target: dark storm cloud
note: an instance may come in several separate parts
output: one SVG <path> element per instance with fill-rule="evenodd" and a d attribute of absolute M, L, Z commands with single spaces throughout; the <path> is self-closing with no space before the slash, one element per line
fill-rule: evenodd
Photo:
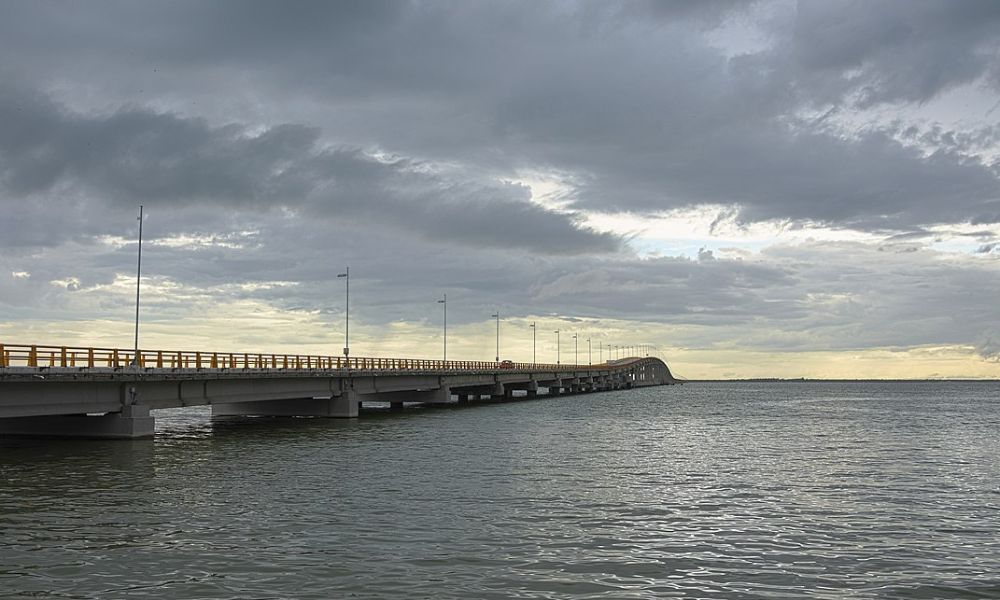
<path fill-rule="evenodd" d="M 695 2 L 684 0 L 633 0 L 622 4 L 622 10 L 627 14 L 633 14 L 645 16 L 650 16 L 668 21 L 691 18 L 703 20 L 712 25 L 716 25 L 735 10 L 746 11 L 754 4 L 754 0 L 702 0 Z"/>
<path fill-rule="evenodd" d="M 950 87 L 974 81 L 995 69 L 1000 47 L 1000 4 L 992 0 L 966 0 L 955 2 L 936 0 L 883 0 L 875 2 L 856 2 L 849 0 L 809 0 L 798 2 L 786 46 L 778 46 L 797 67 L 800 84 L 808 88 L 818 102 L 836 102 L 847 100 L 862 106 L 891 102 L 924 102 Z"/>
<path fill-rule="evenodd" d="M 66 112 L 41 95 L 0 87 L 0 178 L 8 196 L 44 194 L 61 185 L 80 185 L 120 205 L 145 200 L 182 204 L 206 200 L 224 204 L 258 205 L 300 195 L 306 191 L 305 182 L 284 176 L 284 162 L 298 160 L 312 152 L 318 134 L 307 128 L 289 125 L 273 127 L 255 136 L 239 126 L 211 127 L 201 119 L 186 119 L 135 108 L 122 109 L 106 116 L 86 116 Z"/>
<path fill-rule="evenodd" d="M 890 125 L 846 137 L 798 116 L 800 110 L 838 111 L 889 103 L 920 103 L 970 81 L 990 84 L 1000 42 L 1000 9 L 991 1 L 893 0 L 881 2 L 669 2 L 612 4 L 589 2 L 480 4 L 459 2 L 295 3 L 222 3 L 17 5 L 1 31 L 23 78 L 47 72 L 58 80 L 73 79 L 62 59 L 71 54 L 79 69 L 132 100 L 188 93 L 205 99 L 203 86 L 223 86 L 198 110 L 217 112 L 230 85 L 271 107 L 300 95 L 318 106 L 306 122 L 327 137 L 341 135 L 360 148 L 372 145 L 417 158 L 464 163 L 482 172 L 508 179 L 521 168 L 571 173 L 576 185 L 570 196 L 582 208 L 652 211 L 709 203 L 741 206 L 742 220 L 793 219 L 861 229 L 908 229 L 947 222 L 995 223 L 1000 189 L 996 172 L 979 155 L 988 144 L 960 132 L 938 131 L 935 139 L 906 140 Z M 767 38 L 760 49 L 728 57 L 704 37 L 705 29 L 729 23 L 755 23 Z M 226 169 L 210 173 L 239 197 L 259 192 L 238 179 L 225 182 Z M 295 191 L 295 181 L 274 179 L 267 184 Z M 23 30 L 42 28 L 52 36 L 28 36 Z"/>
<path fill-rule="evenodd" d="M 18 197 L 62 195 L 64 189 L 74 188 L 98 199 L 90 208 L 97 210 L 107 200 L 113 208 L 131 207 L 140 202 L 160 208 L 208 205 L 255 211 L 292 208 L 327 217 L 367 221 L 369 226 L 390 225 L 436 240 L 497 247 L 515 247 L 540 252 L 567 253 L 617 251 L 621 241 L 615 236 L 597 233 L 577 225 L 573 217 L 547 210 L 530 202 L 530 193 L 522 187 L 484 181 L 470 182 L 460 174 L 433 174 L 409 159 L 379 160 L 356 149 L 329 149 L 318 144 L 319 132 L 313 128 L 283 123 L 256 132 L 240 125 L 211 126 L 203 120 L 133 108 L 123 109 L 101 117 L 69 113 L 43 96 L 0 86 L 0 178 L 8 204 L 13 205 Z M 31 237 L 10 235 L 9 242 L 20 245 L 31 241 Z M 54 202 L 62 210 L 72 209 L 72 202 Z"/>

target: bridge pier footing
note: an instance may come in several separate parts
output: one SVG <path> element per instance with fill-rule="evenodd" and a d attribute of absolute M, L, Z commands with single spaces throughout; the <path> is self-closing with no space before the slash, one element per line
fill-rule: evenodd
<path fill-rule="evenodd" d="M 101 415 L 62 415 L 4 418 L 0 419 L 0 436 L 60 438 L 119 439 L 153 438 L 155 422 L 147 406 L 124 405 L 121 412 Z"/>

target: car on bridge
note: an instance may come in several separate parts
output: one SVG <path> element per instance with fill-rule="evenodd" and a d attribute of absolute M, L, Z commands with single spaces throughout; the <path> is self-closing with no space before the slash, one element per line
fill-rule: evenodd
<path fill-rule="evenodd" d="M 513 369 L 514 367 L 514 362 L 510 360 L 504 360 L 499 363 L 499 368 L 502 369 Z"/>

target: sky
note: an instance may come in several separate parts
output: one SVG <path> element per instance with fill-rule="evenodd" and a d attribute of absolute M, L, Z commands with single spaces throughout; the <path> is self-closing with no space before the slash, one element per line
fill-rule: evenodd
<path fill-rule="evenodd" d="M 498 310 L 502 359 L 544 362 L 600 362 L 613 346 L 646 344 L 684 378 L 999 378 L 1000 356 L 1000 2 L 989 0 L 644 1 L 285 1 L 61 2 L 0 0 L 0 343 L 132 347 L 139 204 L 144 205 L 140 346 L 151 349 L 341 354 L 344 343 L 346 266 L 351 269 L 350 342 L 352 356 L 442 357 L 444 297 L 447 293 L 448 359 L 493 360 Z"/>

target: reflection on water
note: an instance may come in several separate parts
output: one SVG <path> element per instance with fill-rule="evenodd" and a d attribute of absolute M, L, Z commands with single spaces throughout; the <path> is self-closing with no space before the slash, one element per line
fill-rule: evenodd
<path fill-rule="evenodd" d="M 160 412 L 155 441 L 0 441 L 0 597 L 357 598 L 655 598 L 873 598 L 1000 597 L 1000 393 L 1000 385 L 984 383 L 733 384 L 692 385 L 463 408 L 368 412 L 359 420 L 237 418 L 213 421 L 204 407 Z"/>

